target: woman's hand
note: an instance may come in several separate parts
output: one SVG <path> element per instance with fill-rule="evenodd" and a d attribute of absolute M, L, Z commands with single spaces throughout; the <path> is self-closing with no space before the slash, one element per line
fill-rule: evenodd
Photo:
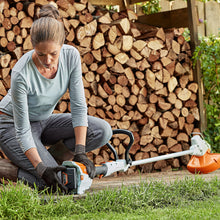
<path fill-rule="evenodd" d="M 93 179 L 95 176 L 95 167 L 92 161 L 90 161 L 87 157 L 85 153 L 81 153 L 83 154 L 78 154 L 74 156 L 74 162 L 78 162 L 86 166 L 86 169 L 88 174 L 91 179 Z"/>
<path fill-rule="evenodd" d="M 76 145 L 75 148 L 74 161 L 77 162 L 81 163 L 86 166 L 86 169 L 88 174 L 91 179 L 93 179 L 95 176 L 95 167 L 92 161 L 90 161 L 86 155 L 85 151 L 85 147 L 86 146 L 78 144 L 80 145 Z"/>
<path fill-rule="evenodd" d="M 52 188 L 52 189 L 54 192 L 57 188 L 57 186 L 62 190 L 67 193 L 68 192 L 68 188 L 64 185 L 63 184 L 59 178 L 58 179 L 57 173 L 61 171 L 61 172 L 66 170 L 66 167 L 62 166 L 50 167 L 45 166 L 42 161 L 37 165 L 36 170 L 37 172 L 41 178 L 45 181 L 48 186 Z"/>

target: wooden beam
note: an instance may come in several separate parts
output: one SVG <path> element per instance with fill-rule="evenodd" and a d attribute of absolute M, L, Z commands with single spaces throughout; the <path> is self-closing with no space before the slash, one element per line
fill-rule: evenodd
<path fill-rule="evenodd" d="M 89 0 L 90 3 L 94 5 L 116 5 L 123 6 L 123 4 L 126 8 L 126 4 L 129 5 L 130 5 L 143 2 L 150 1 L 148 0 Z"/>
<path fill-rule="evenodd" d="M 89 0 L 90 3 L 94 5 L 120 5 L 124 4 L 123 0 Z"/>
<path fill-rule="evenodd" d="M 202 133 L 206 128 L 206 112 L 205 112 L 203 96 L 204 92 L 204 88 L 203 83 L 201 79 L 201 70 L 199 61 L 197 61 L 196 66 L 193 70 L 193 73 L 194 81 L 198 83 L 198 103 L 200 111 L 200 129 Z M 198 19 L 196 15 L 197 15 L 196 10 L 195 0 L 187 0 L 188 17 L 190 34 L 190 41 L 192 53 L 194 52 L 195 48 L 195 47 L 199 45 L 198 33 L 197 26 L 197 19 Z"/>
<path fill-rule="evenodd" d="M 145 15 L 141 16 L 138 17 L 138 22 L 145 24 L 151 25 L 159 27 L 168 28 L 173 28 L 188 27 L 188 12 L 187 8 L 182 8 L 184 9 L 179 9 L 171 11 L 162 12 L 149 15 Z"/>
<path fill-rule="evenodd" d="M 150 1 L 148 0 L 130 0 L 130 4 L 134 4 L 144 2 Z"/>

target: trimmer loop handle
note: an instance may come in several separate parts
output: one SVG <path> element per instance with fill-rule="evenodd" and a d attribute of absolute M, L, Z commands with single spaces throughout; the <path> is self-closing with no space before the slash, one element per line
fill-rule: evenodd
<path fill-rule="evenodd" d="M 130 149 L 134 142 L 134 137 L 132 132 L 128 130 L 122 129 L 116 129 L 114 130 L 113 131 L 113 135 L 118 134 L 124 134 L 129 136 L 130 140 L 128 146 L 126 147 L 125 154 L 125 159 L 127 164 L 131 164 L 132 162 L 131 158 L 130 160 L 129 153 Z M 113 153 L 115 160 L 118 160 L 119 159 L 116 151 L 114 147 L 109 143 L 106 144 L 108 147 Z"/>

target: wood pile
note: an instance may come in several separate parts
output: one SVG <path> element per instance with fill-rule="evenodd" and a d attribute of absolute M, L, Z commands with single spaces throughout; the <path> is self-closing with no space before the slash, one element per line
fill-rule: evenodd
<path fill-rule="evenodd" d="M 197 104 L 197 96 L 198 84 L 193 81 L 190 44 L 182 37 L 182 29 L 172 29 L 166 30 L 139 24 L 134 21 L 138 18 L 133 11 L 129 10 L 122 12 L 107 12 L 93 6 L 86 0 L 58 0 L 56 3 L 62 16 L 66 32 L 66 43 L 73 45 L 79 50 L 82 60 L 82 68 L 86 99 L 88 104 L 88 114 L 94 116 L 102 118 L 109 122 L 113 129 L 127 129 L 133 132 L 135 140 L 130 152 L 131 159 L 137 160 L 189 149 L 190 143 L 189 135 L 194 131 L 198 131 L 199 121 L 199 110 Z M 21 56 L 32 48 L 30 40 L 30 28 L 40 7 L 49 2 L 45 0 L 38 0 L 26 2 L 17 0 L 11 1 L 4 1 L 0 6 L 0 89 L 0 100 L 4 97 L 10 87 L 10 73 L 13 66 Z M 152 172 L 152 170 L 163 170 L 185 166 L 189 160 L 189 156 L 182 157 L 140 166 L 142 172 Z M 113 154 L 105 146 L 88 154 L 89 158 L 93 160 L 96 165 L 113 158 Z M 125 135 L 117 135 L 110 141 L 122 159 L 129 140 Z M 69 96 L 68 91 L 60 101 L 55 112 L 70 112 Z M 135 173 L 136 167 L 129 169 L 128 173 Z"/>

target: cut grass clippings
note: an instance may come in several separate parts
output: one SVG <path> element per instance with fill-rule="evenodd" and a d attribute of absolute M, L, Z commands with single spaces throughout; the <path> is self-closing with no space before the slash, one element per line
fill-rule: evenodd
<path fill-rule="evenodd" d="M 54 195 L 43 192 L 40 193 L 36 190 L 28 187 L 19 182 L 15 187 L 13 184 L 5 185 L 1 188 L 0 209 L 0 218 L 3 219 L 87 219 L 173 219 L 220 219 L 220 182 L 217 178 L 207 181 L 197 175 L 196 178 L 188 178 L 170 183 L 160 182 L 162 181 L 143 182 L 137 186 L 124 186 L 120 189 L 108 189 L 91 194 L 87 194 L 85 198 L 74 200 L 72 196 L 63 196 L 58 194 Z"/>

